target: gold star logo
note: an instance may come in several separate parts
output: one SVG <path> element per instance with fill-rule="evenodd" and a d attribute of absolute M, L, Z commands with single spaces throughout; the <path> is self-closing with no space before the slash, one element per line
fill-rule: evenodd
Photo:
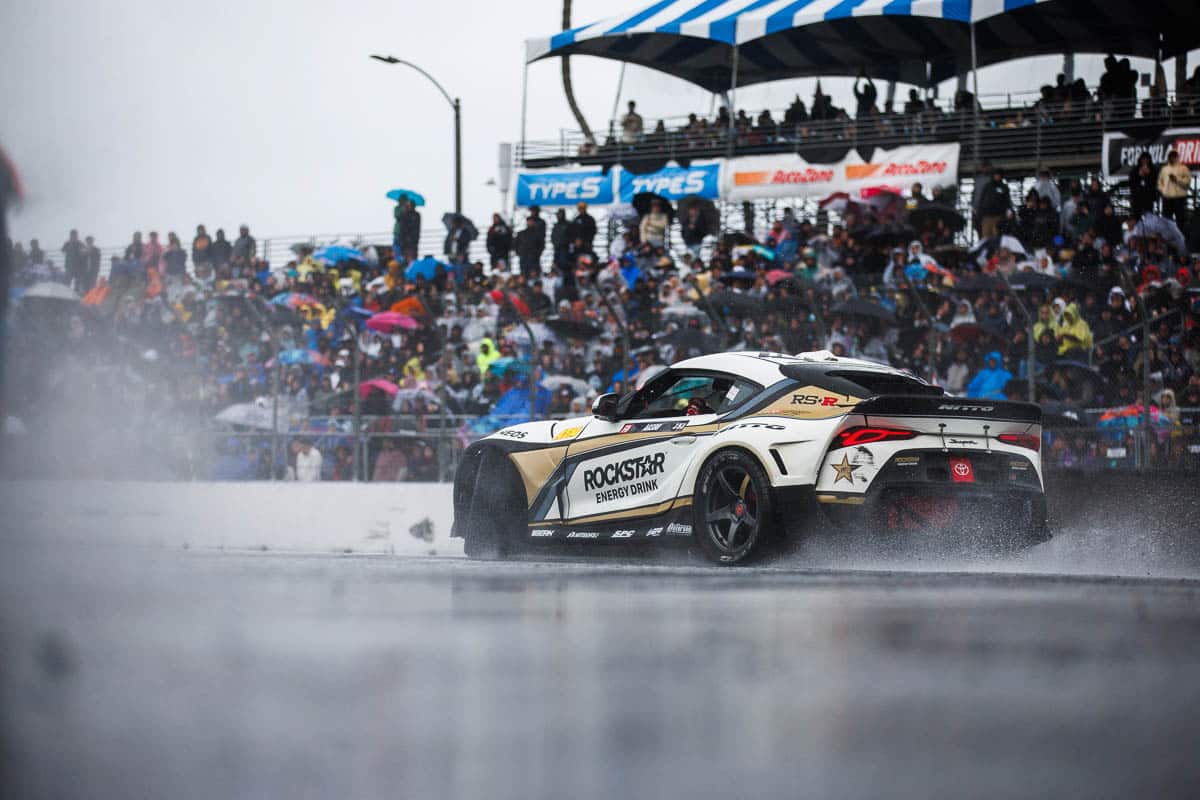
<path fill-rule="evenodd" d="M 853 483 L 853 473 L 860 465 L 852 464 L 848 461 L 848 456 L 844 454 L 841 463 L 832 465 L 836 473 L 835 482 L 836 483 L 842 480 Z"/>

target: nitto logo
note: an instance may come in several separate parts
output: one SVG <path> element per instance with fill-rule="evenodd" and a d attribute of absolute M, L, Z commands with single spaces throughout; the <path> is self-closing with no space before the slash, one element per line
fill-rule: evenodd
<path fill-rule="evenodd" d="M 584 474 L 584 491 L 593 491 L 613 485 L 660 474 L 664 471 L 666 453 L 658 453 L 638 457 L 607 465 L 586 470 Z"/>
<path fill-rule="evenodd" d="M 989 413 L 994 411 L 995 407 L 991 406 L 969 405 L 949 405 L 943 404 L 938 407 L 939 411 L 967 412 L 980 413 Z"/>

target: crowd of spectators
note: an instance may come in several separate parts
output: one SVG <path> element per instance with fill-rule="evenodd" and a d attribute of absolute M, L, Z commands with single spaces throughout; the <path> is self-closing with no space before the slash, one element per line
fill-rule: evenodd
<path fill-rule="evenodd" d="M 539 415 L 583 415 L 599 392 L 628 390 L 644 371 L 697 353 L 736 348 L 792 353 L 818 349 L 900 365 L 958 395 L 1026 399 L 1031 332 L 1038 400 L 1077 409 L 1137 406 L 1148 371 L 1156 410 L 1173 426 L 1191 424 L 1200 402 L 1200 335 L 1196 328 L 1199 260 L 1177 235 L 1189 228 L 1187 200 L 1176 204 L 1172 191 L 1192 180 L 1174 160 L 1132 187 L 1130 213 L 1098 182 L 1057 181 L 1045 173 L 1020 204 L 1004 175 L 987 169 L 976 182 L 973 221 L 984 241 L 974 252 L 953 244 L 954 213 L 914 185 L 907 196 L 869 205 L 846 204 L 838 217 L 804 220 L 786 209 L 760 238 L 708 229 L 695 205 L 673 226 L 674 207 L 658 200 L 609 242 L 597 241 L 597 223 L 584 203 L 547 221 L 537 206 L 526 211 L 517 232 L 498 214 L 485 234 L 488 259 L 471 262 L 462 224 L 451 226 L 444 259 L 422 272 L 405 219 L 412 205 L 398 204 L 396 245 L 344 249 L 333 259 L 320 249 L 298 248 L 285 264 L 267 263 L 245 224 L 232 241 L 199 225 L 187 250 L 176 233 L 135 235 L 102 277 L 96 245 L 72 231 L 56 259 L 36 241 L 10 243 L 18 294 L 43 281 L 60 281 L 81 292 L 83 302 L 21 301 L 12 327 L 7 407 L 16 416 L 47 419 L 64 398 L 102 400 L 120 424 L 132 416 L 159 441 L 179 428 L 207 429 L 233 406 L 269 406 L 289 431 L 287 448 L 267 448 L 271 427 L 247 453 L 243 440 L 211 438 L 221 476 L 399 480 L 445 477 L 443 451 L 450 433 L 461 441 L 528 413 L 530 396 Z M 396 330 L 370 330 L 365 320 L 389 310 L 411 321 Z M 1016 295 L 988 278 L 1040 276 Z M 352 414 L 360 412 L 368 446 L 356 461 Z M 1066 461 L 1083 459 L 1068 436 L 1055 450 Z M 1142 314 L 1152 319 L 1149 338 L 1142 335 Z M 1036 319 L 1027 326 L 1016 296 Z"/>
<path fill-rule="evenodd" d="M 910 88 L 905 99 L 881 98 L 878 86 L 863 72 L 853 84 L 854 106 L 838 107 L 818 82 L 808 104 L 798 94 L 780 115 L 767 108 L 756 114 L 744 108 L 732 112 L 723 104 L 712 118 L 692 112 L 683 122 L 660 119 L 648 126 L 634 101 L 628 101 L 626 113 L 613 123 L 606 141 L 600 146 L 590 142 L 581 145 L 579 155 L 585 157 L 599 153 L 632 152 L 645 155 L 664 149 L 677 154 L 724 153 L 732 130 L 735 148 L 742 151 L 828 141 L 872 140 L 881 144 L 900 143 L 913 137 L 964 136 L 972 129 L 977 118 L 985 131 L 1086 123 L 1120 124 L 1134 119 L 1157 120 L 1173 113 L 1182 117 L 1200 116 L 1200 67 L 1179 88 L 1171 99 L 1161 67 L 1143 97 L 1138 94 L 1139 77 L 1128 59 L 1105 58 L 1105 70 L 1094 88 L 1081 79 L 1058 74 L 1054 83 L 1040 86 L 1035 101 L 1008 103 L 1002 108 L 982 108 L 973 93 L 961 87 L 946 103 L 933 94 Z"/>

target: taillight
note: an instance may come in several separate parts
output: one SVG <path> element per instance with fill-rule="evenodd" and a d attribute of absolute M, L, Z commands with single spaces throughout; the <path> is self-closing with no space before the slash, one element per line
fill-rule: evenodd
<path fill-rule="evenodd" d="M 837 434 L 832 449 L 850 447 L 892 441 L 906 440 L 914 438 L 919 434 L 910 430 L 860 426 L 845 430 Z"/>
<path fill-rule="evenodd" d="M 1040 437 L 1028 434 L 1001 434 L 996 437 L 1001 442 L 1007 444 L 1025 448 L 1035 451 L 1039 451 L 1041 442 Z"/>

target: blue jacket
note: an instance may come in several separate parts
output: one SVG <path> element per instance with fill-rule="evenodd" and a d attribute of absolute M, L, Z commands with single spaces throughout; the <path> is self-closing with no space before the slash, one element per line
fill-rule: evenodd
<path fill-rule="evenodd" d="M 970 382 L 967 388 L 967 396 L 971 398 L 1005 400 L 1004 387 L 1013 377 L 1012 373 L 1004 368 L 1001 355 L 997 350 L 988 354 L 985 360 L 986 365 Z"/>

